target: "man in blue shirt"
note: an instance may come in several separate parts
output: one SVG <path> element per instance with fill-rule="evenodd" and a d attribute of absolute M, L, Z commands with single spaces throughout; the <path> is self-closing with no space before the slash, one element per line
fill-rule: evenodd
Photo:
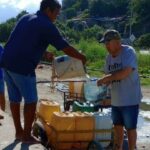
<path fill-rule="evenodd" d="M 41 58 L 44 54 L 50 61 L 52 58 L 52 54 L 45 52 L 46 49 L 49 44 L 53 45 L 58 50 L 62 50 L 66 54 L 72 57 L 79 59 L 84 63 L 86 62 L 85 56 L 77 51 L 76 49 L 71 46 L 63 39 L 58 30 L 53 23 L 56 19 L 56 18 L 60 11 L 61 6 L 57 0 L 42 0 L 40 7 L 40 11 L 35 14 L 30 15 L 30 14 L 26 15 L 21 18 L 12 32 L 7 43 L 6 44 L 2 58 L 1 63 L 4 69 L 4 73 L 6 82 L 8 89 L 9 98 L 10 102 L 10 106 L 13 118 L 16 131 L 16 139 L 21 140 L 26 143 L 35 142 L 35 139 L 31 135 L 31 129 L 33 121 L 35 116 L 35 112 L 37 100 L 37 94 L 35 73 L 35 69 Z M 25 102 L 24 109 L 24 129 L 21 125 L 20 118 L 20 103 L 23 96 Z"/>
<path fill-rule="evenodd" d="M 4 87 L 4 82 L 3 75 L 3 71 L 0 67 L 0 106 L 3 111 L 5 110 L 5 100 Z M 0 47 L 0 58 L 1 60 L 1 55 L 3 51 L 3 48 L 1 44 Z M 1 114 L 0 117 L 0 119 L 3 119 L 4 118 Z"/>
<path fill-rule="evenodd" d="M 111 84 L 111 96 L 112 114 L 112 118 L 114 126 L 115 132 L 116 141 L 115 150 L 122 150 L 123 140 L 124 136 L 124 132 L 123 127 L 125 127 L 127 131 L 129 150 L 134 150 L 136 146 L 137 133 L 136 133 L 138 114 L 139 110 L 139 106 L 142 97 L 140 85 L 137 62 L 135 50 L 130 46 L 121 44 L 121 38 L 119 33 L 115 30 L 108 30 L 104 35 L 102 42 L 104 42 L 107 49 L 109 53 L 106 60 L 106 64 L 105 71 L 107 75 L 102 78 L 98 81 L 98 85 L 103 84 Z"/>

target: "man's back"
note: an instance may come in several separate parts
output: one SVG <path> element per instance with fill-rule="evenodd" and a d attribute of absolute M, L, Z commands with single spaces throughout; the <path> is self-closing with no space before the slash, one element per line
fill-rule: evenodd
<path fill-rule="evenodd" d="M 54 25 L 48 18 L 48 17 L 41 12 L 40 11 L 36 13 L 38 14 L 27 15 L 23 16 L 18 23 L 14 29 L 5 47 L 5 49 L 4 53 L 2 57 L 2 64 L 4 68 L 6 68 L 11 71 L 22 74 L 26 75 L 30 74 L 34 74 L 34 70 L 39 62 L 42 56 L 48 45 L 48 44 L 52 44 L 54 46 L 58 49 L 62 48 L 67 45 L 67 41 L 65 44 L 65 42 L 61 37 L 57 29 Z M 59 44 L 59 42 L 60 40 L 62 44 Z"/>
<path fill-rule="evenodd" d="M 0 58 L 1 60 L 2 51 L 3 53 L 3 48 L 1 44 L 0 45 Z M 3 77 L 3 75 L 1 67 L 0 70 L 0 81 Z"/>
<path fill-rule="evenodd" d="M 40 24 L 41 24 L 40 20 L 40 16 L 34 15 L 26 15 L 19 21 L 12 33 L 5 47 L 5 51 L 2 60 L 4 64 L 4 68 L 5 67 L 15 72 L 22 71 L 19 73 L 26 73 L 26 71 L 20 70 L 20 68 L 28 68 L 27 72 L 31 72 L 32 74 L 32 72 L 39 60 L 42 54 L 46 48 L 48 44 L 48 42 L 42 41 L 43 39 L 41 41 L 42 35 L 39 33 L 41 33 Z M 11 69 L 13 68 L 14 70 Z"/>

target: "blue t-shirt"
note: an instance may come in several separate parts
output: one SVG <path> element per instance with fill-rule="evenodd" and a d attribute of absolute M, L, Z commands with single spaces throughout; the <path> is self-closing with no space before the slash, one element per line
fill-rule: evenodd
<path fill-rule="evenodd" d="M 0 69 L 0 80 L 3 79 L 3 72 L 1 68 Z M 1 61 L 1 57 L 3 50 L 3 48 L 1 44 L 0 47 L 0 59 Z"/>
<path fill-rule="evenodd" d="M 138 69 L 136 56 L 135 51 L 132 47 L 126 45 L 122 45 L 122 49 L 119 55 L 115 57 L 113 57 L 109 54 L 106 60 L 106 66 L 105 70 L 107 74 L 110 73 L 116 72 L 123 69 L 127 67 L 129 67 L 133 68 L 133 70 L 131 74 L 129 76 L 122 80 L 112 81 L 111 86 L 111 98 L 112 106 L 123 106 L 136 105 L 140 103 L 142 96 L 141 91 L 139 78 L 138 73 Z"/>
<path fill-rule="evenodd" d="M 45 15 L 40 11 L 39 11 L 35 14 L 30 14 L 26 15 L 21 18 L 12 32 L 7 43 L 6 44 L 3 55 L 2 54 L 1 66 L 13 72 L 25 75 L 35 75 L 35 69 L 48 45 L 50 44 L 54 46 L 57 50 L 61 50 L 68 46 L 69 44 L 63 39 L 58 30 L 55 26 L 46 15 Z"/>

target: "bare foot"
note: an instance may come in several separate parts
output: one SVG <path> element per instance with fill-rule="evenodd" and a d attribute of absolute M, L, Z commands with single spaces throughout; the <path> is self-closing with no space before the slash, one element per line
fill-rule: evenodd
<path fill-rule="evenodd" d="M 15 136 L 16 138 L 16 140 L 22 141 L 22 134 L 19 135 L 19 134 Z"/>
<path fill-rule="evenodd" d="M 41 142 L 39 140 L 32 136 L 31 136 L 27 138 L 23 138 L 22 141 L 23 143 L 28 144 L 39 144 Z"/>
<path fill-rule="evenodd" d="M 23 137 L 23 128 L 21 131 L 17 132 L 15 136 L 16 138 L 16 140 L 20 140 L 21 141 Z"/>

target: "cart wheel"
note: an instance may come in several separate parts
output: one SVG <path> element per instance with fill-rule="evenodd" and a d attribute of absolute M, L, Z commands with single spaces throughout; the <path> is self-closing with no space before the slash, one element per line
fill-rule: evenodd
<path fill-rule="evenodd" d="M 41 142 L 43 145 L 47 145 L 48 141 L 48 139 L 45 129 L 44 129 L 41 127 L 39 127 L 39 136 L 41 140 Z"/>
<path fill-rule="evenodd" d="M 95 141 L 91 141 L 88 146 L 88 149 L 86 150 L 104 150 L 99 142 Z"/>
<path fill-rule="evenodd" d="M 65 111 L 69 111 L 70 110 L 70 106 L 73 105 L 73 101 L 66 101 L 64 104 L 64 109 Z"/>
<path fill-rule="evenodd" d="M 37 124 L 35 122 L 32 128 L 32 133 L 37 139 L 38 137 L 39 132 L 38 134 L 39 131 L 39 128 Z"/>
<path fill-rule="evenodd" d="M 39 122 L 35 122 L 33 126 L 32 134 L 36 137 L 40 139 L 41 143 L 45 146 L 46 146 L 48 142 L 48 138 L 45 130 L 43 125 Z"/>

